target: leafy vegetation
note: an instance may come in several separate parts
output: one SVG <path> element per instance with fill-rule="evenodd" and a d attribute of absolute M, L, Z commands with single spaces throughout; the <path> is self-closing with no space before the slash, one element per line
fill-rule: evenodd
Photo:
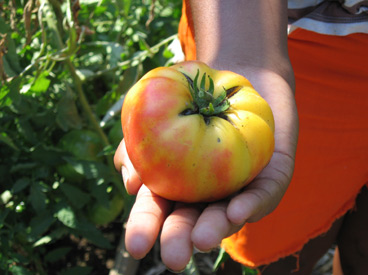
<path fill-rule="evenodd" d="M 169 64 L 172 55 L 167 46 L 175 39 L 180 15 L 181 1 L 157 0 L 12 0 L 6 1 L 0 0 L 0 182 L 0 273 L 9 274 L 90 274 L 94 267 L 66 262 L 66 256 L 78 243 L 70 243 L 70 239 L 85 240 L 95 247 L 114 252 L 116 248 L 104 234 L 109 224 L 116 223 L 121 225 L 129 212 L 132 199 L 125 194 L 120 175 L 114 169 L 112 160 L 115 149 L 122 137 L 119 112 L 122 98 L 131 85 L 143 74 L 152 68 Z M 62 265 L 63 269 L 56 272 L 55 267 Z"/>

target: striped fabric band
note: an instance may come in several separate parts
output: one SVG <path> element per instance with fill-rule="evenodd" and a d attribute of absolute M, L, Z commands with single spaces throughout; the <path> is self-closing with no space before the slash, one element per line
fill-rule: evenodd
<path fill-rule="evenodd" d="M 333 35 L 347 35 L 353 33 L 368 33 L 368 1 L 350 0 L 331 0 L 327 1 L 319 0 L 288 0 L 288 9 L 289 23 L 291 26 L 291 30 L 297 27 L 324 34 Z"/>

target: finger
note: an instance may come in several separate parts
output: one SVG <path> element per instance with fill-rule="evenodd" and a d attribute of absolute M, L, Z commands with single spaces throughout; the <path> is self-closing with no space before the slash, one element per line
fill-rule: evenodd
<path fill-rule="evenodd" d="M 115 168 L 119 173 L 121 170 L 121 168 L 123 164 L 123 157 L 124 151 L 126 151 L 125 147 L 125 143 L 124 138 L 120 143 L 117 149 L 116 150 L 114 157 L 114 162 Z"/>
<path fill-rule="evenodd" d="M 196 248 L 201 251 L 208 251 L 218 246 L 222 240 L 222 239 L 227 237 L 241 228 L 241 226 L 233 226 L 227 217 L 226 208 L 227 210 L 227 202 L 217 202 L 209 205 L 203 212 L 199 218 L 195 227 L 193 230 L 191 238 Z"/>
<path fill-rule="evenodd" d="M 275 153 L 270 163 L 255 179 L 255 180 L 246 187 L 243 192 L 237 195 L 231 200 L 227 209 L 227 216 L 233 224 L 243 224 L 246 222 L 254 222 L 259 220 L 273 211 L 277 206 L 281 200 L 291 180 L 292 172 L 292 160 L 288 157 L 279 153 Z"/>
<path fill-rule="evenodd" d="M 270 183 L 256 181 L 252 183 L 241 193 L 235 197 L 230 201 L 229 206 L 227 210 L 227 215 L 231 223 L 236 224 L 242 224 L 246 222 L 253 222 L 257 221 L 266 215 L 271 212 L 272 207 L 268 205 L 270 200 L 274 200 L 271 193 L 265 185 L 273 183 L 269 180 Z"/>
<path fill-rule="evenodd" d="M 115 154 L 114 159 L 115 168 L 122 173 L 122 176 L 127 192 L 132 195 L 137 193 L 140 188 L 142 184 L 142 183 L 132 163 L 131 162 L 127 152 L 124 139 L 123 139 L 119 145 L 117 149 Z"/>
<path fill-rule="evenodd" d="M 158 236 L 161 227 L 166 217 L 171 209 L 171 202 L 160 197 L 151 192 L 146 186 L 142 185 L 138 193 L 135 204 L 133 206 L 127 223 L 125 241 L 127 250 L 134 258 L 139 259 L 143 258 L 150 250 L 153 246 Z"/>
<path fill-rule="evenodd" d="M 191 234 L 194 226 L 200 214 L 201 209 L 195 205 L 189 206 L 185 204 L 177 204 L 175 210 L 166 219 L 162 229 L 161 238 L 161 257 L 166 266 L 173 271 L 180 271 L 184 269 L 190 260 L 192 253 L 193 247 L 191 239 Z"/>

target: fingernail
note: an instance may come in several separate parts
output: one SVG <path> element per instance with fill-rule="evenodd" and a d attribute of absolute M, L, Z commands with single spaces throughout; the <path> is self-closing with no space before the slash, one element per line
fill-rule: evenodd
<path fill-rule="evenodd" d="M 127 182 L 129 178 L 129 173 L 128 169 L 124 166 L 123 165 L 121 170 L 122 172 L 122 177 L 125 184 L 127 184 Z"/>
<path fill-rule="evenodd" d="M 212 251 L 212 249 L 206 250 L 201 250 L 194 246 L 194 253 L 208 253 Z"/>
<path fill-rule="evenodd" d="M 183 273 L 185 270 L 185 268 L 179 271 L 176 271 L 171 269 L 167 267 L 165 268 L 172 273 L 177 274 Z"/>

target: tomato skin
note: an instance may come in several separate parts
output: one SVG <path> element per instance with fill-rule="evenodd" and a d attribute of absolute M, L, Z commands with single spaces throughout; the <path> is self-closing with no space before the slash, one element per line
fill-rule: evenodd
<path fill-rule="evenodd" d="M 268 163 L 273 153 L 274 145 L 274 122 L 272 112 L 268 104 L 253 88 L 247 79 L 230 71 L 217 71 L 198 61 L 189 61 L 177 64 L 168 68 L 158 68 L 149 72 L 133 86 L 126 96 L 122 111 L 122 125 L 128 154 L 143 183 L 153 192 L 167 199 L 185 202 L 192 202 L 215 201 L 226 197 L 239 190 L 251 181 Z M 195 113 L 185 116 L 184 111 L 188 109 L 193 109 L 193 98 L 190 92 L 187 77 L 194 79 L 199 69 L 201 75 L 205 73 L 213 79 L 214 85 L 214 97 L 218 97 L 222 91 L 237 87 L 237 92 L 227 98 L 231 106 L 221 116 L 207 116 L 205 120 L 203 115 Z"/>

